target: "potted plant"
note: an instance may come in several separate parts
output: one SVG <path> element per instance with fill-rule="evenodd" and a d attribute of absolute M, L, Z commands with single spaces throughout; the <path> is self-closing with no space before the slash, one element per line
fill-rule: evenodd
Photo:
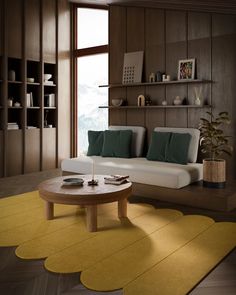
<path fill-rule="evenodd" d="M 230 136 L 226 136 L 221 128 L 222 126 L 230 124 L 228 112 L 221 112 L 215 117 L 212 112 L 206 112 L 210 116 L 209 120 L 204 118 L 200 118 L 200 124 L 199 128 L 200 132 L 200 142 L 201 152 L 204 154 L 208 154 L 210 157 L 203 160 L 203 185 L 207 187 L 218 188 L 224 188 L 226 181 L 226 164 L 225 159 L 221 159 L 220 157 L 222 154 L 226 154 L 231 155 L 233 150 L 232 146 L 229 144 L 229 140 Z"/>

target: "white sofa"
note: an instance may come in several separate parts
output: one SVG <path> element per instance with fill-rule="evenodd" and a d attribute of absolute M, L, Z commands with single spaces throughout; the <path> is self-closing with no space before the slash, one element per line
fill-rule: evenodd
<path fill-rule="evenodd" d="M 189 185 L 202 179 L 202 164 L 196 163 L 198 150 L 199 137 L 200 133 L 199 130 L 191 128 L 179 128 L 157 127 L 153 130 L 163 132 L 191 133 L 191 137 L 188 155 L 188 164 L 184 165 L 164 162 L 150 161 L 143 157 L 142 158 L 145 135 L 145 128 L 137 126 L 110 126 L 109 130 L 123 130 L 128 129 L 133 131 L 131 150 L 132 158 L 113 158 L 97 156 L 81 156 L 77 158 L 67 159 L 62 161 L 61 167 L 64 174 L 68 173 L 85 174 L 91 174 L 92 170 L 92 164 L 94 162 L 95 174 L 121 174 L 130 175 L 130 180 L 134 183 L 174 189 L 178 189 Z"/>

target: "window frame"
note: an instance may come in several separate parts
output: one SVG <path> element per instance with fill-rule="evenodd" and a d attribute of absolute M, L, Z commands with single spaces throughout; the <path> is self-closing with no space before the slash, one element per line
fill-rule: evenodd
<path fill-rule="evenodd" d="M 90 47 L 79 49 L 77 47 L 78 42 L 77 37 L 77 9 L 80 8 L 96 9 L 103 10 L 108 10 L 108 6 L 101 5 L 77 4 L 72 4 L 72 12 L 71 10 L 72 18 L 72 39 L 71 37 L 72 43 L 72 60 L 71 65 L 72 83 L 71 87 L 72 91 L 72 103 L 71 114 L 72 112 L 71 121 L 72 130 L 71 137 L 72 135 L 71 148 L 71 153 L 72 157 L 77 157 L 78 126 L 78 122 L 77 115 L 78 117 L 77 107 L 78 105 L 77 100 L 78 96 L 77 85 L 77 79 L 78 75 L 77 70 L 77 59 L 80 57 L 98 54 L 107 53 L 109 54 L 109 39 L 108 44 L 97 46 Z M 109 23 L 108 28 L 109 30 Z"/>

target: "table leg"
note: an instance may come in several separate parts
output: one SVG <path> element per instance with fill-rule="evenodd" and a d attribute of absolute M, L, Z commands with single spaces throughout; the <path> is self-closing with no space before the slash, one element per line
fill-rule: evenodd
<path fill-rule="evenodd" d="M 46 219 L 49 220 L 53 219 L 54 215 L 54 203 L 46 201 L 45 211 L 46 215 Z"/>
<path fill-rule="evenodd" d="M 127 199 L 125 198 L 126 199 L 118 200 L 118 216 L 119 218 L 126 217 L 127 217 Z"/>
<path fill-rule="evenodd" d="M 97 231 L 97 206 L 95 205 L 88 205 L 90 206 L 86 206 L 87 210 L 87 227 L 88 231 L 92 232 Z"/>

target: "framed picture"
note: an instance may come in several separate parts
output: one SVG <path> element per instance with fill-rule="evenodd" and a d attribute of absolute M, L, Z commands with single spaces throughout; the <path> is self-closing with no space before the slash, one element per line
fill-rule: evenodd
<path fill-rule="evenodd" d="M 192 59 L 179 60 L 178 71 L 178 80 L 183 80 L 194 79 L 195 77 L 195 60 L 194 58 Z"/>

